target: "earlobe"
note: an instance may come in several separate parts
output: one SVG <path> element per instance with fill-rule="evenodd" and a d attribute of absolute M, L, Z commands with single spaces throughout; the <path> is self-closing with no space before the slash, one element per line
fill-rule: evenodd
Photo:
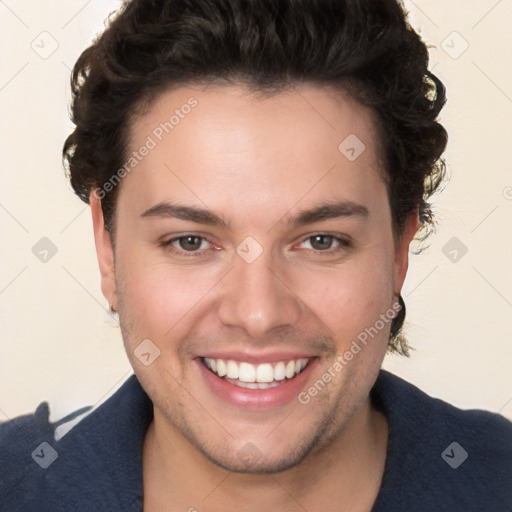
<path fill-rule="evenodd" d="M 101 200 L 92 191 L 89 197 L 91 209 L 96 250 L 101 278 L 101 286 L 102 292 L 112 309 L 117 309 L 116 305 L 117 303 L 115 276 L 114 254 L 110 235 L 105 228 L 104 218 L 101 206 Z"/>
<path fill-rule="evenodd" d="M 394 289 L 393 291 L 396 296 L 400 295 L 403 284 L 405 280 L 408 268 L 409 258 L 409 246 L 417 231 L 419 224 L 419 210 L 416 208 L 408 217 L 405 223 L 403 232 L 399 238 L 398 238 L 395 250 L 394 273 Z"/>

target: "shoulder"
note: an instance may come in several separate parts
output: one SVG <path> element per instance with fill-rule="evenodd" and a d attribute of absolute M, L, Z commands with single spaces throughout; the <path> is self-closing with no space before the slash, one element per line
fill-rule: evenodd
<path fill-rule="evenodd" d="M 114 394 L 97 406 L 81 408 L 54 424 L 49 419 L 49 405 L 45 402 L 39 405 L 33 414 L 18 417 L 0 425 L 0 510 L 19 510 L 41 512 L 67 510 L 133 510 L 130 506 L 138 500 L 139 490 L 141 441 L 152 416 L 152 404 L 133 374 Z"/>
<path fill-rule="evenodd" d="M 440 399 L 432 397 L 412 384 L 386 371 L 381 371 L 374 387 L 378 397 L 384 407 L 395 416 L 401 413 L 408 413 L 401 416 L 402 428 L 413 427 L 422 431 L 428 431 L 427 426 L 434 427 L 437 434 L 441 432 L 451 433 L 455 432 L 472 437 L 475 432 L 483 429 L 489 434 L 479 439 L 481 444 L 489 447 L 501 440 L 505 440 L 505 447 L 512 448 L 512 423 L 499 414 L 479 409 L 472 409 L 464 410 L 454 406 Z"/>
<path fill-rule="evenodd" d="M 470 511 L 484 509 L 490 511 L 512 510 L 512 423 L 499 414 L 477 409 L 463 410 L 437 398 L 433 398 L 413 385 L 387 372 L 382 371 L 374 387 L 373 396 L 376 406 L 382 408 L 388 418 L 389 432 L 388 460 L 382 492 L 402 496 L 405 504 L 414 503 L 418 510 L 446 509 Z"/>
<path fill-rule="evenodd" d="M 81 408 L 55 423 L 49 421 L 49 406 L 47 402 L 42 402 L 36 409 L 34 413 L 20 416 L 0 424 L 0 494 L 2 500 L 23 492 L 23 482 L 28 480 L 37 488 L 37 482 L 42 475 L 41 469 L 45 469 L 54 463 L 58 455 L 54 447 L 62 430 L 71 425 L 88 411 L 90 407 Z"/>

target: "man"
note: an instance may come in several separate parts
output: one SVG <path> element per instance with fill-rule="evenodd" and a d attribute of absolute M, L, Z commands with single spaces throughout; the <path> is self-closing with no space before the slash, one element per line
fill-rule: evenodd
<path fill-rule="evenodd" d="M 387 350 L 407 354 L 407 342 L 401 333 L 406 308 L 400 293 L 407 272 L 409 242 L 434 224 L 427 200 L 444 178 L 445 131 L 436 119 L 446 99 L 443 85 L 427 68 L 427 50 L 396 0 L 282 0 L 135 0 L 128 3 L 99 39 L 79 57 L 72 75 L 74 129 L 63 150 L 74 191 L 91 206 L 103 294 L 119 317 L 124 344 L 135 374 L 97 410 L 81 411 L 57 425 L 48 422 L 48 406 L 42 403 L 34 415 L 13 420 L 2 427 L 2 510 L 249 511 L 276 509 L 290 511 L 512 510 L 512 425 L 500 416 L 480 411 L 462 411 L 431 397 L 380 368 Z"/>

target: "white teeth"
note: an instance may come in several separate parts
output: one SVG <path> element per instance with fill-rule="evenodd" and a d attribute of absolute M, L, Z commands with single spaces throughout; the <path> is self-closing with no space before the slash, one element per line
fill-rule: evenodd
<path fill-rule="evenodd" d="M 239 387 L 250 389 L 267 389 L 275 387 L 281 385 L 277 382 L 265 383 L 249 383 L 243 382 L 238 379 L 233 380 L 231 379 L 225 379 L 230 383 Z"/>
<path fill-rule="evenodd" d="M 274 381 L 274 372 L 271 364 L 265 363 L 266 364 L 261 364 L 257 367 L 256 374 L 256 381 L 260 383 L 268 383 Z"/>
<path fill-rule="evenodd" d="M 238 377 L 242 382 L 253 383 L 256 381 L 256 371 L 255 367 L 251 364 L 245 362 L 241 362 L 239 366 L 239 373 Z"/>
<path fill-rule="evenodd" d="M 301 372 L 306 366 L 309 360 L 306 358 L 297 359 L 286 362 L 283 361 L 277 362 L 274 367 L 271 363 L 265 363 L 256 365 L 246 362 L 238 362 L 231 360 L 204 358 L 204 363 L 208 368 L 219 376 L 241 383 L 241 387 L 246 387 L 252 389 L 265 389 L 279 384 L 275 381 L 282 381 L 286 378 L 290 379 Z"/>
<path fill-rule="evenodd" d="M 217 367 L 216 372 L 220 377 L 224 377 L 225 376 L 227 372 L 226 365 L 224 361 L 225 360 L 217 359 L 216 361 L 216 365 Z M 213 360 L 206 358 L 205 357 L 205 361 L 213 361 Z M 213 370 L 213 367 L 210 368 Z"/>
<path fill-rule="evenodd" d="M 226 368 L 227 366 L 227 372 L 226 377 L 234 379 L 238 379 L 239 375 L 239 369 L 237 363 L 233 361 L 229 360 L 227 363 Z"/>
<path fill-rule="evenodd" d="M 295 372 L 295 361 L 292 360 L 291 362 L 290 360 L 286 366 L 285 372 L 285 376 L 288 378 L 292 378 L 294 376 Z"/>
<path fill-rule="evenodd" d="M 285 373 L 285 364 L 282 362 L 278 362 L 274 369 L 274 379 L 278 381 L 284 380 L 286 376 Z"/>

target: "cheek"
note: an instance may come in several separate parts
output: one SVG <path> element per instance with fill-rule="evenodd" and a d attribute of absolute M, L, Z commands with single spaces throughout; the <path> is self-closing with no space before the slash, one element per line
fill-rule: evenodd
<path fill-rule="evenodd" d="M 327 269 L 313 273 L 305 273 L 296 279 L 297 287 L 293 288 L 308 309 L 320 323 L 320 327 L 327 328 L 333 337 L 339 340 L 340 345 L 348 345 L 362 332 L 366 329 L 374 326 L 380 315 L 388 311 L 391 305 L 392 287 L 392 266 L 389 261 L 381 256 L 377 258 L 362 258 L 335 269 Z"/>
<path fill-rule="evenodd" d="M 191 327 L 192 318 L 202 311 L 208 295 L 222 277 L 218 269 L 204 269 L 200 271 L 184 267 L 179 268 L 164 262 L 156 262 L 145 257 L 142 251 L 138 252 L 132 249 L 127 256 L 119 260 L 116 271 L 119 283 L 120 305 L 138 337 L 144 336 L 162 341 L 174 338 L 181 332 Z"/>

